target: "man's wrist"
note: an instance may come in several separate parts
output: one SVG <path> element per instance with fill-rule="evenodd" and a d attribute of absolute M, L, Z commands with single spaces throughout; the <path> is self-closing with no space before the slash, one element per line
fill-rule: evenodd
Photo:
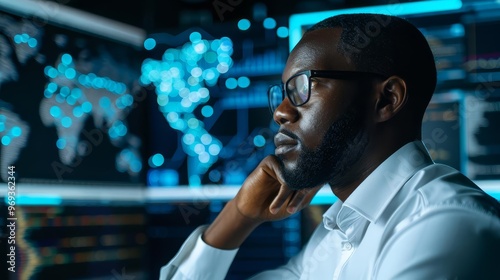
<path fill-rule="evenodd" d="M 202 235 L 202 239 L 206 244 L 219 249 L 235 249 L 240 247 L 241 245 L 256 227 L 260 225 L 263 222 L 243 216 L 239 210 L 238 210 L 234 200 L 230 200 L 214 221 L 206 230 Z"/>

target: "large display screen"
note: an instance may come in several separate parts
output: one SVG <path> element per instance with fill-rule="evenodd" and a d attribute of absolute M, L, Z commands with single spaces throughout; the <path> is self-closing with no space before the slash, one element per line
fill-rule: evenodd
<path fill-rule="evenodd" d="M 33 19 L 0 12 L 0 167 L 5 170 L 12 165 L 16 167 L 19 182 L 69 183 L 74 181 L 128 183 L 144 183 L 143 160 L 144 117 L 140 107 L 141 89 L 139 83 L 141 59 L 140 50 L 133 46 L 51 24 L 42 25 Z M 1 178 L 5 180 L 6 173 L 2 171 Z"/>

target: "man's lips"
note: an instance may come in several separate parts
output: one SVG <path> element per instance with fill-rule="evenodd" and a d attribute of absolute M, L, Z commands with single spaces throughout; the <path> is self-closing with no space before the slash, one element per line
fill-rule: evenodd
<path fill-rule="evenodd" d="M 284 130 L 280 130 L 275 136 L 274 138 L 274 142 L 276 147 L 275 153 L 276 155 L 285 153 L 296 147 L 298 143 L 297 139 L 298 137 L 292 133 L 288 131 Z"/>

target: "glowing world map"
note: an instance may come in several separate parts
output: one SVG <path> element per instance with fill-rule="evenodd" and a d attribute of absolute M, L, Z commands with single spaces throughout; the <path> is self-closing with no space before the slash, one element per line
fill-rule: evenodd
<path fill-rule="evenodd" d="M 208 105 L 203 106 L 211 97 L 207 86 L 214 86 L 217 82 L 220 75 L 226 73 L 233 64 L 231 57 L 233 49 L 232 41 L 228 37 L 212 40 L 202 39 L 201 34 L 193 31 L 190 35 L 190 41 L 177 48 L 170 48 L 165 51 L 161 60 L 146 59 L 142 66 L 142 75 L 140 80 L 144 85 L 153 84 L 157 95 L 157 103 L 161 111 L 171 127 L 181 132 L 183 149 L 188 156 L 189 185 L 199 185 L 201 181 L 200 176 L 205 173 L 212 164 L 216 162 L 223 144 L 206 130 L 203 122 L 196 118 L 192 111 L 203 105 L 201 111 L 204 117 L 210 117 L 214 109 Z"/>

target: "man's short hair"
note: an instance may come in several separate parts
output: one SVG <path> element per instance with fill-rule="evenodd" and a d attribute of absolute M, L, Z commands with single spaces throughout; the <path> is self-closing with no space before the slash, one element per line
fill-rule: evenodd
<path fill-rule="evenodd" d="M 396 75 L 402 78 L 407 84 L 409 97 L 412 101 L 412 106 L 417 106 L 422 115 L 436 87 L 436 69 L 434 57 L 427 41 L 421 32 L 413 25 L 406 20 L 398 17 L 379 14 L 344 14 L 325 19 L 309 28 L 306 32 L 327 28 L 342 28 L 341 39 L 337 50 L 351 60 L 358 71 L 376 72 L 387 76 Z M 414 94 L 419 98 L 411 98 Z"/>

